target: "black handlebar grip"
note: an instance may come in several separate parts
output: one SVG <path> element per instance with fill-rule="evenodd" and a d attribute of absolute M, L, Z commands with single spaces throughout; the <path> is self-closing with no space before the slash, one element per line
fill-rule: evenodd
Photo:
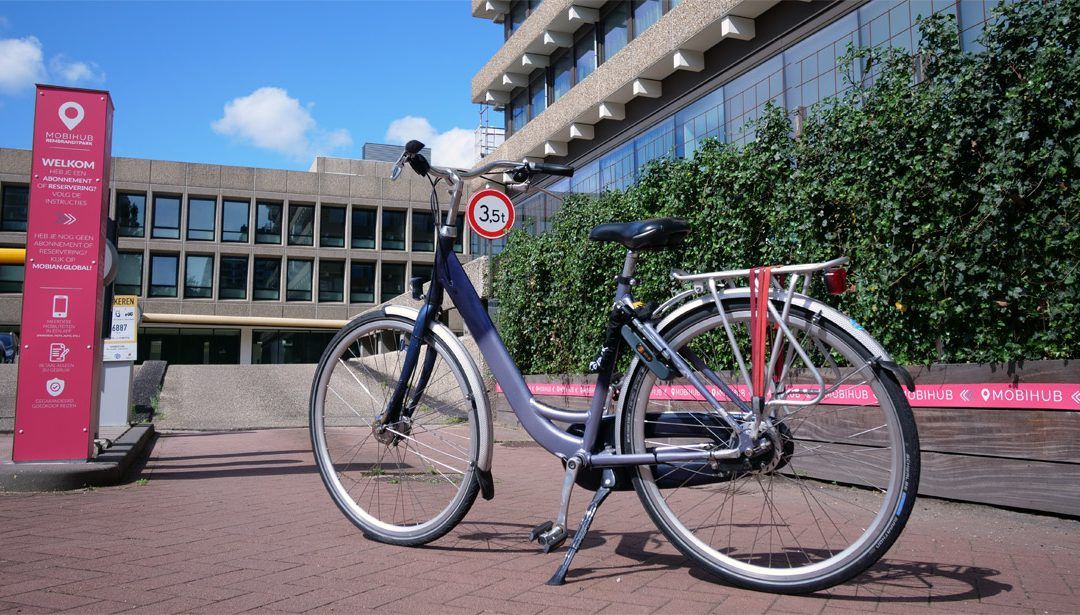
<path fill-rule="evenodd" d="M 573 166 L 548 163 L 530 163 L 529 167 L 532 172 L 541 173 L 556 176 L 572 177 L 574 173 L 574 169 Z"/>
<path fill-rule="evenodd" d="M 418 154 L 425 146 L 423 143 L 417 140 L 410 140 L 405 146 L 406 152 L 412 155 Z"/>
<path fill-rule="evenodd" d="M 430 164 L 422 154 L 417 153 L 412 156 L 409 162 L 410 165 L 417 174 L 421 176 L 426 176 L 430 168 Z M 420 143 L 415 141 L 414 141 L 410 143 Z"/>

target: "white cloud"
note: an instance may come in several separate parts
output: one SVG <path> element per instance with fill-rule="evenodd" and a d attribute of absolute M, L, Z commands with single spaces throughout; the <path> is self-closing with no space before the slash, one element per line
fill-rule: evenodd
<path fill-rule="evenodd" d="M 72 85 L 85 82 L 100 83 L 104 81 L 105 76 L 96 63 L 70 60 L 62 54 L 55 55 L 50 61 L 48 71 L 46 69 L 42 44 L 35 36 L 29 36 L 21 39 L 0 39 L 0 93 L 13 94 L 32 88 L 35 83 L 51 81 Z M 7 23 L 4 17 L 0 16 L 0 30 L 4 29 Z"/>
<path fill-rule="evenodd" d="M 472 130 L 456 127 L 440 133 L 431 124 L 425 117 L 406 116 L 392 121 L 386 132 L 385 139 L 389 144 L 403 144 L 411 139 L 419 140 L 432 149 L 432 163 L 441 166 L 448 166 L 458 168 L 470 168 L 475 164 L 474 155 L 475 138 Z"/>
<path fill-rule="evenodd" d="M 29 36 L 21 39 L 0 39 L 0 93 L 14 94 L 31 87 L 37 82 L 46 80 L 46 72 L 43 60 L 42 45 L 36 37 Z"/>
<path fill-rule="evenodd" d="M 213 122 L 211 126 L 214 131 L 249 143 L 257 147 L 274 151 L 300 159 L 352 146 L 352 137 L 346 128 L 327 131 L 319 129 L 310 112 L 313 102 L 305 107 L 296 99 L 289 96 L 285 89 L 273 87 L 262 87 L 248 95 L 236 98 L 225 104 L 223 117 Z"/>
<path fill-rule="evenodd" d="M 100 83 L 105 80 L 105 73 L 93 62 L 70 61 L 63 54 L 59 54 L 50 59 L 49 69 L 55 78 L 62 79 L 65 83 L 72 84 L 83 82 Z"/>

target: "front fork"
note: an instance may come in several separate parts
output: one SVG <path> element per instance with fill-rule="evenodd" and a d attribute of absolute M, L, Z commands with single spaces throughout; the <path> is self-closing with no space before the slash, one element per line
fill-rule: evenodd
<path fill-rule="evenodd" d="M 408 436 L 411 428 L 411 419 L 431 377 L 437 355 L 430 347 L 423 354 L 423 362 L 420 361 L 421 352 L 425 347 L 424 338 L 431 325 L 437 318 L 441 307 L 443 296 L 442 284 L 437 275 L 433 275 L 426 298 L 418 313 L 406 351 L 401 372 L 392 394 L 384 410 L 374 421 L 373 430 L 376 436 L 385 443 L 396 443 L 401 437 Z M 420 373 L 410 393 L 410 383 L 419 365 Z"/>

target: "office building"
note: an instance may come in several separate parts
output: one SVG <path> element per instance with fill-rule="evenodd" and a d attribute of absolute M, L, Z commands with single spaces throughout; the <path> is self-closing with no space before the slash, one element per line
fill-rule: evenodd
<path fill-rule="evenodd" d="M 391 162 L 318 157 L 309 172 L 113 157 L 109 215 L 117 224 L 119 261 L 114 293 L 137 295 L 144 313 L 333 320 L 345 320 L 405 293 L 412 276 L 430 279 L 435 237 L 429 206 L 430 183 L 412 173 L 403 173 L 395 183 L 390 181 Z M 164 359 L 174 363 L 253 363 L 316 362 L 334 331 L 290 327 L 162 325 L 144 324 L 139 333 L 139 360 Z M 31 151 L 0 148 L 0 247 L 25 247 Z M 0 331 L 17 331 L 21 317 L 23 265 L 0 265 Z M 463 262 L 470 260 L 469 233 L 460 225 L 458 248 Z M 401 146 L 364 147 L 378 155 Z"/>
<path fill-rule="evenodd" d="M 841 91 L 853 80 L 872 78 L 855 68 L 853 75 L 837 69 L 837 60 L 851 45 L 864 47 L 891 46 L 913 51 L 919 42 L 916 18 L 940 11 L 956 16 L 962 48 L 972 50 L 995 1 L 926 0 L 800 1 L 754 0 L 653 0 L 615 1 L 593 0 L 472 0 L 473 16 L 495 21 L 505 31 L 505 42 L 472 79 L 472 101 L 504 111 L 507 138 L 490 156 L 509 159 L 534 159 L 576 166 L 575 177 L 543 183 L 552 192 L 600 192 L 630 186 L 648 162 L 661 156 L 690 156 L 705 137 L 740 144 L 753 138 L 752 124 L 769 100 L 788 111 L 797 125 L 799 116 L 815 103 Z M 534 195 L 518 203 L 518 223 L 531 232 L 543 232 L 559 202 L 545 195 Z"/>

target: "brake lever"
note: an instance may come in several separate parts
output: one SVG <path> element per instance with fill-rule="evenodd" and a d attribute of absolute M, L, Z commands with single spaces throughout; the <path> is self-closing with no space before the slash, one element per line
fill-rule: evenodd
<path fill-rule="evenodd" d="M 391 173 L 391 181 L 396 181 L 400 175 L 401 172 L 407 159 L 408 153 L 404 151 L 399 157 L 399 158 L 392 168 Z"/>

